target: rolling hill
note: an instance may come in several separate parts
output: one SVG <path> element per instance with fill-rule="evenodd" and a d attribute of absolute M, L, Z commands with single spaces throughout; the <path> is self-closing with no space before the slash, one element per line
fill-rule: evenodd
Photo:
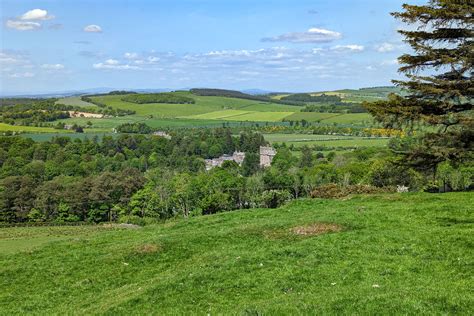
<path fill-rule="evenodd" d="M 102 314 L 119 315 L 142 314 L 179 315 L 200 314 L 257 315 L 324 314 L 391 314 L 395 311 L 400 314 L 473 314 L 472 293 L 472 215 L 469 207 L 473 202 L 471 192 L 441 194 L 390 194 L 371 196 L 357 196 L 343 200 L 300 200 L 278 209 L 263 209 L 229 212 L 168 222 L 141 228 L 128 225 L 102 225 L 70 227 L 3 228 L 0 232 L 0 303 L 4 314 Z"/>

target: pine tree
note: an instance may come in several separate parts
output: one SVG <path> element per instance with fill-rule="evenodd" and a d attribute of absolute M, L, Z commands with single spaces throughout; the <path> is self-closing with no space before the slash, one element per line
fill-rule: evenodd
<path fill-rule="evenodd" d="M 442 161 L 462 162 L 473 159 L 474 121 L 473 117 L 474 89 L 473 81 L 474 45 L 474 0 L 432 0 L 426 5 L 403 5 L 403 12 L 392 13 L 392 15 L 414 28 L 410 30 L 399 30 L 412 49 L 412 53 L 400 56 L 398 60 L 401 65 L 399 72 L 406 74 L 407 81 L 393 80 L 395 84 L 403 89 L 403 95 L 390 95 L 389 100 L 364 104 L 370 113 L 387 127 L 406 128 L 411 131 L 417 126 L 416 135 L 392 147 L 406 163 L 421 169 L 435 168 Z"/>

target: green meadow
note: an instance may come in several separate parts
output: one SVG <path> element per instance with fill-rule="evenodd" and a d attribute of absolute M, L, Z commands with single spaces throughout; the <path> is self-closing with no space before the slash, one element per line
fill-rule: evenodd
<path fill-rule="evenodd" d="M 343 147 L 381 147 L 386 146 L 389 140 L 388 138 L 365 137 L 349 136 L 323 135 L 301 134 L 280 134 L 277 133 L 273 134 L 263 134 L 264 138 L 272 144 L 279 143 L 284 143 L 288 145 L 292 145 L 296 147 L 309 146 Z"/>
<path fill-rule="evenodd" d="M 99 314 L 122 315 L 139 314 L 156 315 L 215 314 L 238 315 L 351 314 L 368 315 L 381 314 L 458 314 L 469 315 L 474 313 L 472 236 L 474 232 L 474 219 L 471 206 L 474 202 L 472 193 L 430 194 L 429 193 L 358 196 L 342 200 L 299 200 L 277 209 L 259 209 L 228 212 L 214 215 L 172 220 L 165 223 L 141 227 L 109 225 L 66 227 L 14 227 L 0 229 L 0 302 L 3 314 Z"/>

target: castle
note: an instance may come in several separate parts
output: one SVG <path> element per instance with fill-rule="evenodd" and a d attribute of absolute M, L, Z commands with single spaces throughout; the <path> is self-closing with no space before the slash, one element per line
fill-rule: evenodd
<path fill-rule="evenodd" d="M 245 152 L 236 152 L 231 155 L 223 155 L 217 158 L 209 159 L 205 159 L 206 166 L 206 170 L 209 170 L 215 167 L 219 167 L 226 161 L 233 161 L 241 165 L 245 158 Z M 265 168 L 270 166 L 274 156 L 276 155 L 276 151 L 273 147 L 260 146 L 259 152 L 260 156 L 260 166 Z"/>

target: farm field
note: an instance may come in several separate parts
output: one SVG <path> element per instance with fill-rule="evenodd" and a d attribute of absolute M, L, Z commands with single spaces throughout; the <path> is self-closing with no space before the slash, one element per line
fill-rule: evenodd
<path fill-rule="evenodd" d="M 345 114 L 335 113 L 329 113 L 307 112 L 298 112 L 300 113 L 295 113 L 285 118 L 288 120 L 300 121 L 304 119 L 309 122 L 335 123 L 344 124 L 361 124 L 365 122 L 372 122 L 372 117 L 367 113 L 349 113 Z"/>
<path fill-rule="evenodd" d="M 182 117 L 184 118 L 203 119 L 217 119 L 231 121 L 249 121 L 258 122 L 262 121 L 271 122 L 275 122 L 282 121 L 286 117 L 294 113 L 292 112 L 261 112 L 253 111 L 231 110 L 225 110 L 221 111 L 217 111 L 193 116 Z"/>
<path fill-rule="evenodd" d="M 58 130 L 51 127 L 42 127 L 28 126 L 24 126 L 12 125 L 4 123 L 0 123 L 0 132 L 8 132 L 6 131 L 15 132 L 22 132 L 43 133 L 47 133 L 64 132 L 64 130 Z"/>
<path fill-rule="evenodd" d="M 191 97 L 195 100 L 195 104 L 164 104 L 158 103 L 142 104 L 138 104 L 122 101 L 123 95 L 114 95 L 94 97 L 92 99 L 106 104 L 112 107 L 136 111 L 136 115 L 151 115 L 163 118 L 170 118 L 188 116 L 202 114 L 210 112 L 228 109 L 238 110 L 243 108 L 252 107 L 252 109 L 258 111 L 273 112 L 290 111 L 295 112 L 300 110 L 300 107 L 294 106 L 284 105 L 273 103 L 267 103 L 251 100 L 223 97 L 198 96 L 188 92 L 175 92 L 175 94 L 187 97 Z"/>
<path fill-rule="evenodd" d="M 228 212 L 136 228 L 113 225 L 68 227 L 8 228 L 0 229 L 0 303 L 4 314 L 157 314 L 165 315 L 188 314 L 335 314 L 473 314 L 472 277 L 473 254 L 471 244 L 474 220 L 470 207 L 474 202 L 472 193 L 427 194 L 429 193 L 358 196 L 343 200 L 298 200 L 278 209 L 262 209 Z"/>
<path fill-rule="evenodd" d="M 56 103 L 56 104 L 60 104 L 76 106 L 89 107 L 96 107 L 96 105 L 85 101 L 81 100 L 81 97 L 77 96 L 75 97 L 68 97 L 59 99 Z"/>
<path fill-rule="evenodd" d="M 388 138 L 371 138 L 367 137 L 345 136 L 328 135 L 294 134 L 263 134 L 264 138 L 271 143 L 285 143 L 288 145 L 292 145 L 296 147 L 308 146 L 319 145 L 317 146 L 338 147 L 381 147 L 386 146 L 389 140 Z"/>
<path fill-rule="evenodd" d="M 83 140 L 87 138 L 91 139 L 97 136 L 100 140 L 104 136 L 116 136 L 119 134 L 109 133 L 102 133 L 98 132 L 94 133 L 95 132 L 79 133 L 72 132 L 70 133 L 66 133 L 60 132 L 62 133 L 26 133 L 20 134 L 21 137 L 34 139 L 32 140 L 37 141 L 50 141 L 52 138 L 57 137 L 62 137 L 62 136 L 71 138 L 72 139 L 79 139 Z"/>

